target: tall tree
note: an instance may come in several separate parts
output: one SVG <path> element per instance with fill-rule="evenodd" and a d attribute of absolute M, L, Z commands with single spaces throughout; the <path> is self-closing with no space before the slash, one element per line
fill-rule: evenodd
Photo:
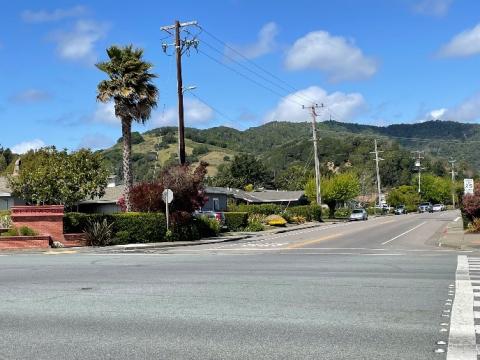
<path fill-rule="evenodd" d="M 114 100 L 115 116 L 121 119 L 123 144 L 123 175 L 125 183 L 124 198 L 127 212 L 131 210 L 131 206 L 129 194 L 130 190 L 133 185 L 133 175 L 131 165 L 131 130 L 132 122 L 144 123 L 150 118 L 152 109 L 157 106 L 158 89 L 151 81 L 157 76 L 150 72 L 153 65 L 143 60 L 143 50 L 130 45 L 124 47 L 112 46 L 106 50 L 109 61 L 97 63 L 96 67 L 108 75 L 110 79 L 101 81 L 97 87 L 97 100 L 105 103 Z"/>

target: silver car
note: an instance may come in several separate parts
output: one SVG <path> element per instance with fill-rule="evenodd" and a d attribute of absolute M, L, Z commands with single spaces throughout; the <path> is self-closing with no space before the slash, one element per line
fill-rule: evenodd
<path fill-rule="evenodd" d="M 357 209 L 354 209 L 351 214 L 349 218 L 349 221 L 366 220 L 368 220 L 368 214 L 365 209 L 361 208 Z"/>

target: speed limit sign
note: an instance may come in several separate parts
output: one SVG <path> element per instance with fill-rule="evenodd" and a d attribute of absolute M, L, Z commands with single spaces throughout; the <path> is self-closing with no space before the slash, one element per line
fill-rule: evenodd
<path fill-rule="evenodd" d="M 467 194 L 473 194 L 474 192 L 474 180 L 472 179 L 464 179 L 464 193 Z"/>

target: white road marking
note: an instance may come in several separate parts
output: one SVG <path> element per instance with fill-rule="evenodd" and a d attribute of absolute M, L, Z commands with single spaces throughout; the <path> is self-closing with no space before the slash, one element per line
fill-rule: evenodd
<path fill-rule="evenodd" d="M 466 255 L 459 255 L 456 273 L 456 292 L 452 310 L 448 345 L 447 360 L 477 360 L 476 338 L 474 322 L 473 301 L 473 291 L 469 273 L 469 266 Z"/>
<path fill-rule="evenodd" d="M 393 238 L 382 243 L 382 245 L 388 244 L 389 243 L 413 231 L 426 223 L 427 222 L 422 222 L 422 223 L 409 230 L 405 231 L 404 233 L 400 234 Z"/>

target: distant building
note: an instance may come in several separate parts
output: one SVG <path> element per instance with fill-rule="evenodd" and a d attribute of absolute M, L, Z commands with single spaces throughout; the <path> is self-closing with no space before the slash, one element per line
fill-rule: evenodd
<path fill-rule="evenodd" d="M 237 189 L 229 189 L 229 194 L 237 203 L 258 204 L 269 204 L 292 205 L 296 205 L 307 204 L 308 201 L 305 195 L 304 191 L 294 191 L 272 190 L 260 190 L 249 192 Z"/>
<path fill-rule="evenodd" d="M 205 193 L 208 200 L 201 210 L 204 211 L 227 211 L 227 203 L 229 192 L 227 188 L 215 187 L 211 187 L 207 186 L 205 189 Z"/>
<path fill-rule="evenodd" d="M 8 184 L 8 181 L 6 177 L 0 177 L 0 211 L 5 210 L 10 210 L 11 207 L 15 205 L 25 205 L 25 201 L 21 199 L 17 198 L 12 195 L 12 192 Z"/>

